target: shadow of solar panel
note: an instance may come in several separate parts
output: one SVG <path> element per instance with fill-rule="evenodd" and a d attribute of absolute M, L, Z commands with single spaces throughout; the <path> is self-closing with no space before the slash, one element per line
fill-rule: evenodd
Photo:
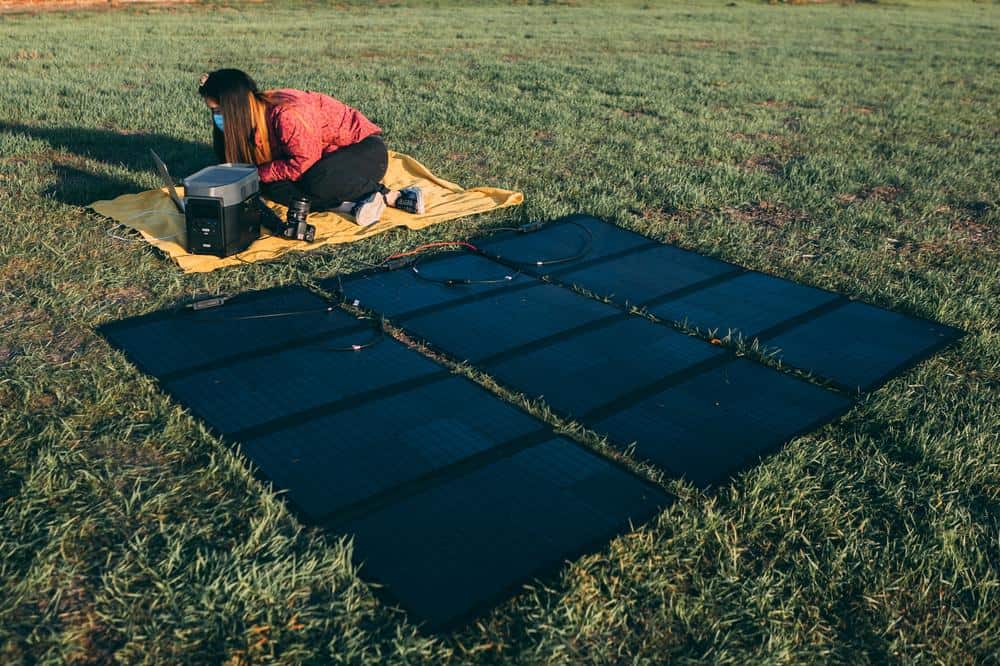
<path fill-rule="evenodd" d="M 763 456 L 776 450 L 786 442 L 840 416 L 852 403 L 844 397 L 743 359 L 734 359 L 720 366 L 707 368 L 662 388 L 655 385 L 593 410 L 583 417 L 597 431 L 606 433 L 619 444 L 636 443 L 636 454 L 701 487 L 724 481 L 736 473 L 757 463 Z"/>
<path fill-rule="evenodd" d="M 729 332 L 782 347 L 780 357 L 787 364 L 829 380 L 849 390 L 870 390 L 963 335 L 957 329 L 888 311 L 854 302 L 840 295 L 761 273 L 648 240 L 637 234 L 589 216 L 574 215 L 553 222 L 531 233 L 504 232 L 475 242 L 478 247 L 505 262 L 525 261 L 523 270 L 537 276 L 545 276 L 566 286 L 576 285 L 620 303 L 642 306 L 663 319 L 722 334 Z M 531 266 L 532 260 L 575 256 L 586 237 L 580 227 L 588 229 L 593 239 L 589 253 L 577 260 L 545 266 Z M 895 334 L 897 327 L 903 331 L 898 341 Z"/>
<path fill-rule="evenodd" d="M 240 446 L 257 473 L 285 494 L 302 519 L 360 537 L 358 555 L 375 564 L 364 571 L 390 586 L 390 594 L 414 614 L 414 620 L 440 624 L 467 616 L 565 559 L 600 546 L 602 541 L 647 519 L 670 500 L 661 490 L 581 447 L 553 434 L 550 428 L 467 379 L 455 375 L 389 337 L 359 353 L 338 351 L 371 337 L 371 326 L 300 288 L 284 288 L 244 295 L 222 308 L 198 312 L 161 312 L 102 327 L 110 342 L 151 368 L 173 397 Z M 468 573 L 499 551 L 505 552 L 503 568 Z M 401 537 L 428 536 L 415 558 Z M 509 519 L 523 507 L 542 507 L 516 520 Z M 373 535 L 369 527 L 376 522 L 387 531 Z M 459 553 L 471 562 L 451 560 Z M 480 520 L 470 520 L 473 505 Z"/>
<path fill-rule="evenodd" d="M 325 333 L 345 326 L 345 319 L 329 317 L 330 303 L 302 287 L 285 287 L 238 295 L 227 301 L 224 307 L 194 312 L 186 309 L 166 310 L 105 324 L 99 328 L 102 335 L 117 347 L 126 351 L 131 361 L 143 371 L 158 377 L 213 363 L 278 345 L 285 346 L 301 338 L 322 337 Z M 300 313 L 288 316 L 267 316 Z"/>
<path fill-rule="evenodd" d="M 431 308 L 403 309 L 393 321 L 434 347 L 454 357 L 470 361 L 511 389 L 542 398 L 552 407 L 624 445 L 639 440 L 638 453 L 674 474 L 689 478 L 701 485 L 722 481 L 742 465 L 750 463 L 811 426 L 836 417 L 850 404 L 846 397 L 741 359 L 690 335 L 621 312 L 618 308 L 524 276 L 528 283 L 515 290 L 495 290 L 469 299 L 436 297 Z M 382 273 L 387 283 L 377 289 L 378 277 L 372 276 L 364 304 L 378 309 L 383 299 L 392 306 L 407 302 L 410 288 L 424 293 L 431 288 L 400 271 Z M 664 409 L 650 411 L 641 422 L 611 418 L 616 412 L 663 400 Z M 678 454 L 684 448 L 712 451 L 716 446 L 718 455 Z M 724 410 L 707 386 L 727 395 Z M 351 283 L 345 283 L 346 297 L 356 298 Z M 459 288 L 433 285 L 434 289 L 461 292 Z M 794 412 L 786 412 L 784 403 L 796 405 Z M 685 423 L 691 423 L 689 429 L 672 432 Z M 726 424 L 712 424 L 719 417 L 727 419 Z M 760 399 L 768 395 L 774 402 Z"/>
<path fill-rule="evenodd" d="M 593 453 L 561 439 L 551 439 L 490 465 L 427 489 L 347 523 L 339 529 L 355 535 L 355 556 L 361 563 L 361 574 L 384 582 L 402 606 L 416 616 L 427 620 L 429 628 L 444 628 L 486 608 L 513 591 L 526 580 L 540 576 L 630 528 L 628 516 L 635 525 L 649 520 L 669 500 L 663 493 Z"/>

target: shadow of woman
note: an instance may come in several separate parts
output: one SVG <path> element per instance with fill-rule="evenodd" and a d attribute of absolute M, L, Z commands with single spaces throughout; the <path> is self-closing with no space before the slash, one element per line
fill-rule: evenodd
<path fill-rule="evenodd" d="M 0 122 L 0 133 L 26 136 L 43 141 L 51 147 L 48 157 L 57 176 L 57 182 L 45 192 L 58 200 L 74 206 L 85 206 L 96 200 L 139 191 L 143 188 L 133 181 L 90 170 L 84 164 L 86 160 L 101 162 L 111 168 L 124 168 L 135 171 L 153 170 L 154 166 L 149 150 L 155 150 L 168 166 L 175 179 L 217 162 L 211 143 L 196 143 L 157 133 L 125 133 L 91 128 L 69 127 L 42 127 L 20 124 Z"/>

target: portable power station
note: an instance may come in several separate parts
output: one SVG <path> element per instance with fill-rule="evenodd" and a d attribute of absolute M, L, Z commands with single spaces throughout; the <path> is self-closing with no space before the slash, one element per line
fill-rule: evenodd
<path fill-rule="evenodd" d="M 244 250 L 260 236 L 261 206 L 259 202 L 259 178 L 257 169 L 253 165 L 226 163 L 205 168 L 183 179 L 184 191 L 184 208 L 186 223 L 187 251 L 193 254 L 209 254 L 221 257 L 226 257 Z"/>

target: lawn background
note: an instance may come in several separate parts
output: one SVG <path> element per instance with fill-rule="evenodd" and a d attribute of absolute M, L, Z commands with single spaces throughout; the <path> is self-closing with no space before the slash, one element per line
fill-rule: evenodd
<path fill-rule="evenodd" d="M 706 0 L 697 2 L 507 4 L 442 2 L 202 5 L 0 16 L 0 645 L 3 663 L 347 661 L 784 661 L 996 663 L 1000 658 L 1000 335 L 998 6 L 988 2 L 925 2 L 795 6 Z M 660 240 L 965 329 L 964 341 L 872 394 L 839 421 L 798 440 L 730 484 L 705 494 L 682 482 L 663 481 L 679 499 L 658 520 L 567 566 L 455 635 L 427 636 L 378 601 L 350 564 L 350 542 L 303 528 L 234 454 L 93 333 L 99 323 L 164 307 L 197 294 L 240 291 L 323 278 L 428 240 L 461 239 L 499 225 L 588 211 Z M 290 86 L 327 91 L 380 123 L 392 149 L 412 154 L 448 180 L 523 190 L 525 206 L 416 232 L 392 231 L 365 242 L 189 277 L 142 244 L 109 236 L 110 223 L 84 208 L 90 201 L 156 186 L 146 148 L 156 148 L 179 176 L 210 163 L 209 114 L 195 93 L 199 73 L 222 66 L 243 66 L 265 87 Z M 562 424 L 584 442 L 612 455 L 593 434 Z M 505 395 L 555 423 L 543 404 Z"/>

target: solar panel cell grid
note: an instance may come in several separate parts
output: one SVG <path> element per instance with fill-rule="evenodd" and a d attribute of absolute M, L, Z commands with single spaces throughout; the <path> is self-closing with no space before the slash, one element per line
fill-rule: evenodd
<path fill-rule="evenodd" d="M 469 474 L 434 487 L 343 525 L 344 531 L 355 534 L 355 551 L 362 564 L 361 573 L 385 582 L 394 595 L 405 600 L 404 606 L 434 626 L 445 626 L 491 602 L 522 581 L 578 555 L 587 544 L 598 542 L 630 529 L 628 515 L 635 524 L 646 521 L 669 500 L 659 489 L 635 481 L 632 476 L 595 454 L 563 440 L 552 439 Z"/>
<path fill-rule="evenodd" d="M 144 371 L 157 376 L 180 371 L 242 353 L 251 353 L 260 348 L 306 336 L 318 335 L 348 326 L 357 327 L 358 323 L 344 313 L 332 315 L 325 310 L 332 305 L 316 294 L 301 288 L 280 288 L 235 296 L 220 308 L 194 312 L 186 309 L 168 310 L 108 324 L 100 328 L 102 334 L 118 346 L 129 350 L 130 359 Z M 300 312 L 283 316 L 261 316 Z"/>
<path fill-rule="evenodd" d="M 644 245 L 642 236 L 589 216 L 576 215 L 553 222 L 532 233 L 506 233 L 475 241 L 477 246 L 507 262 L 513 256 L 526 260 L 541 254 L 571 256 L 579 248 L 580 224 L 590 230 L 593 241 L 587 255 L 570 262 L 526 269 L 567 286 L 575 285 L 613 299 L 618 305 L 639 305 L 668 322 L 682 323 L 721 336 L 731 333 L 750 339 L 758 336 L 770 347 L 780 347 L 780 358 L 789 366 L 808 371 L 847 390 L 869 390 L 963 335 L 957 329 L 854 302 L 840 295 L 762 273 L 747 270 L 663 244 Z"/>
<path fill-rule="evenodd" d="M 257 471 L 288 497 L 303 519 L 358 538 L 357 556 L 370 562 L 365 571 L 388 585 L 396 600 L 413 611 L 412 620 L 442 627 L 512 592 L 529 579 L 650 517 L 670 500 L 661 490 L 577 445 L 553 434 L 550 428 L 463 377 L 457 376 L 389 337 L 360 353 L 331 351 L 371 337 L 371 326 L 342 311 L 308 313 L 298 317 L 271 317 L 278 312 L 325 307 L 325 301 L 298 287 L 242 295 L 232 306 L 196 313 L 159 312 L 102 328 L 109 340 L 157 375 L 172 396 L 240 446 Z"/>
<path fill-rule="evenodd" d="M 358 405 L 350 409 L 306 420 L 299 424 L 243 442 L 242 448 L 248 457 L 261 468 L 276 487 L 288 489 L 289 497 L 314 521 L 366 499 L 537 430 L 540 424 L 527 414 L 501 402 L 483 390 L 475 390 L 466 379 L 447 377 L 412 390 Z"/>
<path fill-rule="evenodd" d="M 734 360 L 636 400 L 613 411 L 601 410 L 581 418 L 597 431 L 607 433 L 621 446 L 637 441 L 636 454 L 657 464 L 673 475 L 681 476 L 700 487 L 725 481 L 731 475 L 751 465 L 793 438 L 837 417 L 851 405 L 845 397 L 742 359 Z"/>

